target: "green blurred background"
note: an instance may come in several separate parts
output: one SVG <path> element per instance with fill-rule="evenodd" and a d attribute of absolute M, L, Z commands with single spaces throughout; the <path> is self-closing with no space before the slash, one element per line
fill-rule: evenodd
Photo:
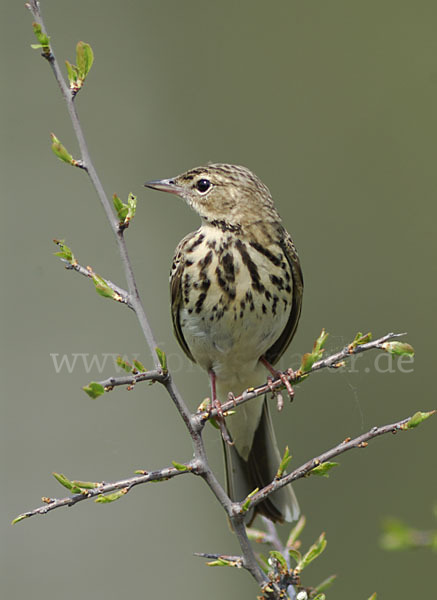
<path fill-rule="evenodd" d="M 338 350 L 359 331 L 406 331 L 417 352 L 414 363 L 399 367 L 369 352 L 343 372 L 317 374 L 298 388 L 295 402 L 275 418 L 281 445 L 290 444 L 295 466 L 347 437 L 435 406 L 435 254 L 436 188 L 437 4 L 433 1 L 230 2 L 168 1 L 43 0 L 42 7 L 58 59 L 74 61 L 74 47 L 79 38 L 92 44 L 96 57 L 89 81 L 76 100 L 91 152 L 107 193 L 138 194 L 138 212 L 127 238 L 141 293 L 160 345 L 167 351 L 177 384 L 193 409 L 208 393 L 207 377 L 186 361 L 173 338 L 169 317 L 168 274 L 173 250 L 181 237 L 198 226 L 197 217 L 179 200 L 141 188 L 145 180 L 170 176 L 207 161 L 232 162 L 250 167 L 269 187 L 301 254 L 306 286 L 302 322 L 283 367 L 296 363 L 296 356 L 309 349 L 323 326 L 331 333 L 327 350 Z M 114 240 L 86 174 L 62 164 L 50 153 L 49 132 L 53 131 L 74 154 L 77 148 L 64 105 L 47 64 L 32 49 L 31 17 L 20 1 L 2 3 L 1 99 L 3 228 L 2 243 L 2 290 L 1 577 L 2 597 L 12 599 L 155 597 L 255 598 L 258 590 L 248 575 L 238 570 L 208 569 L 192 552 L 238 552 L 221 509 L 201 481 L 188 477 L 138 488 L 114 505 L 100 506 L 88 502 L 10 527 L 16 514 L 39 505 L 41 496 L 60 496 L 62 490 L 49 473 L 62 471 L 73 478 L 108 481 L 128 476 L 137 468 L 151 469 L 191 458 L 191 446 L 182 423 L 162 389 L 139 384 L 130 394 L 120 389 L 93 402 L 80 390 L 87 382 L 114 374 L 110 357 L 102 374 L 95 368 L 87 372 L 80 358 L 72 372 L 55 370 L 51 355 L 137 354 L 147 366 L 151 360 L 133 314 L 97 295 L 86 280 L 64 270 L 53 254 L 52 237 L 65 238 L 81 262 L 124 286 Z M 345 454 L 330 479 L 309 478 L 294 486 L 309 523 L 302 538 L 309 545 L 322 530 L 327 532 L 328 551 L 304 573 L 304 582 L 315 583 L 334 571 L 340 576 L 328 597 L 366 599 L 375 590 L 381 598 L 431 597 L 435 584 L 436 557 L 426 550 L 389 555 L 378 548 L 379 525 L 384 515 L 396 515 L 420 528 L 433 527 L 432 506 L 436 501 L 436 423 L 432 420 L 410 434 L 379 438 L 364 451 Z M 221 442 L 211 427 L 206 437 L 212 465 L 221 477 Z"/>

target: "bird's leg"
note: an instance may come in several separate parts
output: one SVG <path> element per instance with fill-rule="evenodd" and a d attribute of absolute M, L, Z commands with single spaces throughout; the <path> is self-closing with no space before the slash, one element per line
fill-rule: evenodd
<path fill-rule="evenodd" d="M 229 445 L 233 445 L 233 443 L 226 428 L 225 421 L 220 401 L 217 397 L 216 388 L 216 376 L 212 368 L 209 372 L 211 385 L 211 394 L 212 398 L 211 403 L 212 407 L 216 409 L 217 413 L 215 420 L 219 428 L 224 441 Z"/>
<path fill-rule="evenodd" d="M 266 359 L 266 358 L 261 356 L 260 361 L 275 378 L 279 378 L 285 386 L 291 401 L 294 397 L 294 390 L 286 376 L 286 375 L 279 370 L 275 369 Z"/>

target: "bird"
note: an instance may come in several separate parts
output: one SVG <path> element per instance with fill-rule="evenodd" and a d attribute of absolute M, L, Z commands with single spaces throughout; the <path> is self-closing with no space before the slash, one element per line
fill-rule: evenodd
<path fill-rule="evenodd" d="M 276 209 L 269 189 L 257 176 L 244 166 L 221 163 L 210 163 L 189 170 L 173 178 L 148 181 L 144 186 L 179 196 L 197 213 L 201 220 L 200 228 L 185 236 L 175 250 L 170 276 L 171 312 L 175 335 L 184 353 L 210 375 L 213 400 L 226 401 L 231 393 L 237 396 L 245 390 L 266 384 L 268 367 L 271 373 L 278 374 L 274 367 L 289 345 L 295 333 L 301 312 L 303 291 L 303 277 L 297 250 Z M 241 501 L 257 488 L 262 488 L 273 480 L 281 460 L 276 440 L 267 399 L 261 396 L 237 407 L 233 415 L 226 417 L 226 427 L 229 437 L 223 441 L 227 492 L 232 501 Z M 274 522 L 293 521 L 299 517 L 299 505 L 291 486 L 287 485 L 269 496 L 250 511 L 246 520 L 250 524 L 258 513 Z"/>

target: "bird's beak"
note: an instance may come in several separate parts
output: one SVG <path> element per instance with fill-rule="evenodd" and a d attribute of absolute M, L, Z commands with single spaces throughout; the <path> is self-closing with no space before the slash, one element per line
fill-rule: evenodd
<path fill-rule="evenodd" d="M 179 196 L 183 195 L 184 189 L 176 184 L 173 179 L 164 179 L 160 180 L 156 180 L 150 181 L 145 183 L 144 186 L 149 188 L 174 194 Z"/>

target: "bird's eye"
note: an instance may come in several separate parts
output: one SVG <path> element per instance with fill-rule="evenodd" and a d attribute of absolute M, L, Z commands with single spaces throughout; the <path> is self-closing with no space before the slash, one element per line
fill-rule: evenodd
<path fill-rule="evenodd" d="M 209 189 L 211 186 L 211 182 L 207 179 L 203 178 L 199 180 L 198 180 L 195 185 L 196 189 L 201 193 L 206 193 Z"/>

